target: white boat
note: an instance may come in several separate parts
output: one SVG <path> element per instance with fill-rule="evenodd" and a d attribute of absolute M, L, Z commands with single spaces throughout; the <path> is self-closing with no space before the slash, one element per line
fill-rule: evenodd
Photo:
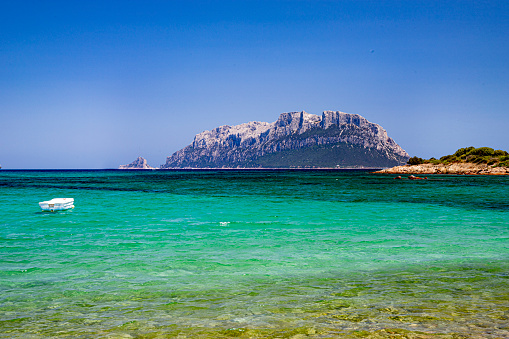
<path fill-rule="evenodd" d="M 39 205 L 43 211 L 52 211 L 50 212 L 61 210 L 65 210 L 69 209 L 74 208 L 74 199 L 72 198 L 55 198 L 48 201 L 39 202 Z"/>

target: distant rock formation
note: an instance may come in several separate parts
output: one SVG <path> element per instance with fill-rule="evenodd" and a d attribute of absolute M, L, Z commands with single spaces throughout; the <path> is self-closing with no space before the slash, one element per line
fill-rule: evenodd
<path fill-rule="evenodd" d="M 154 169 L 154 168 L 148 165 L 146 159 L 145 159 L 142 157 L 138 157 L 136 160 L 131 163 L 127 165 L 120 165 L 118 169 Z"/>
<path fill-rule="evenodd" d="M 374 173 L 404 174 L 444 174 L 467 175 L 509 175 L 509 167 L 501 166 L 493 166 L 485 164 L 464 163 L 438 164 L 424 163 L 426 164 L 412 165 L 398 166 L 391 168 L 378 171 Z"/>
<path fill-rule="evenodd" d="M 272 123 L 262 122 L 250 122 L 235 126 L 222 126 L 196 135 L 192 144 L 172 154 L 160 168 L 214 168 L 259 167 L 266 168 L 289 167 L 388 167 L 406 163 L 409 156 L 387 133 L 380 125 L 370 122 L 358 114 L 352 114 L 336 111 L 326 111 L 320 116 L 303 112 L 282 113 L 278 120 Z"/>

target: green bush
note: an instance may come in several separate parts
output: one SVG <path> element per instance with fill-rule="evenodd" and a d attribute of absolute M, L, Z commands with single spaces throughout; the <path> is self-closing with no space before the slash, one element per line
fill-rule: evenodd
<path fill-rule="evenodd" d="M 408 160 L 408 164 L 412 165 L 416 165 L 424 163 L 439 164 L 446 164 L 458 162 L 462 162 L 485 163 L 491 165 L 499 163 L 499 162 L 503 164 L 498 166 L 507 166 L 509 163 L 509 153 L 502 150 L 495 150 L 489 147 L 484 147 L 476 148 L 472 146 L 458 149 L 454 154 L 443 156 L 438 160 L 433 157 L 427 160 L 415 156 Z"/>
<path fill-rule="evenodd" d="M 454 156 L 459 157 L 467 155 L 470 152 L 476 148 L 472 146 L 465 148 L 461 148 L 457 150 L 454 154 Z"/>
<path fill-rule="evenodd" d="M 479 147 L 481 148 L 476 148 L 468 152 L 467 155 L 490 156 L 494 155 L 494 149 L 489 147 Z"/>
<path fill-rule="evenodd" d="M 441 162 L 441 161 L 433 157 L 429 158 L 431 159 L 425 160 L 424 159 L 424 163 L 436 164 L 440 164 Z"/>
<path fill-rule="evenodd" d="M 411 158 L 410 158 L 407 163 L 407 164 L 412 165 L 418 165 L 424 163 L 424 159 L 420 158 L 416 156 L 415 156 Z"/>
<path fill-rule="evenodd" d="M 480 164 L 481 163 L 488 163 L 491 159 L 491 157 L 489 156 L 477 156 L 472 159 L 472 162 Z"/>
<path fill-rule="evenodd" d="M 458 162 L 461 160 L 454 155 L 448 155 L 440 158 L 440 161 L 444 163 Z"/>

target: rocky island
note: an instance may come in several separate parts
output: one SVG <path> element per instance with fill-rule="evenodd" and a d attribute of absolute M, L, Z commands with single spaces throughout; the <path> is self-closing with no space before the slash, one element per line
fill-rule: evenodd
<path fill-rule="evenodd" d="M 149 166 L 146 160 L 142 157 L 138 157 L 136 160 L 131 163 L 127 165 L 120 165 L 118 169 L 154 169 L 153 167 Z"/>
<path fill-rule="evenodd" d="M 221 126 L 209 131 L 205 131 L 196 135 L 192 144 L 172 154 L 160 168 L 166 169 L 177 168 L 303 168 L 324 167 L 328 168 L 363 167 L 367 168 L 386 167 L 405 164 L 410 157 L 387 133 L 380 125 L 370 122 L 362 116 L 338 111 L 325 111 L 319 116 L 302 111 L 298 112 L 282 113 L 276 121 L 271 123 L 254 121 L 234 126 Z"/>
<path fill-rule="evenodd" d="M 454 154 L 444 156 L 439 159 L 431 158 L 427 160 L 417 157 L 410 158 L 407 165 L 394 167 L 374 172 L 377 173 L 404 174 L 444 174 L 467 175 L 509 175 L 509 153 L 502 150 L 495 150 L 492 148 L 486 147 L 474 148 L 476 147 L 459 148 Z"/>

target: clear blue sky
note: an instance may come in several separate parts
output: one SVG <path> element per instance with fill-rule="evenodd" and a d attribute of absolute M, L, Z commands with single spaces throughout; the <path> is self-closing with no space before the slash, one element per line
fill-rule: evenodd
<path fill-rule="evenodd" d="M 169 155 L 192 142 L 194 135 L 221 125 L 233 125 L 254 120 L 272 122 L 283 112 L 304 110 L 318 115 L 325 109 L 359 114 L 380 125 L 410 154 L 428 158 L 453 153 L 457 148 L 473 145 L 509 150 L 509 1 L 247 1 L 89 1 L 0 1 L 0 164 L 5 168 L 115 168 L 142 155 L 153 166 L 160 166 Z"/>

